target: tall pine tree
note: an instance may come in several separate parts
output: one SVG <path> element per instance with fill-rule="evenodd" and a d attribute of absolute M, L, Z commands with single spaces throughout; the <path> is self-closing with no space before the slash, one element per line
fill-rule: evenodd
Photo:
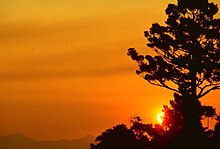
<path fill-rule="evenodd" d="M 149 30 L 144 32 L 144 34 L 148 41 L 147 46 L 157 54 L 156 56 L 146 55 L 141 55 L 133 48 L 128 48 L 128 55 L 138 64 L 139 69 L 135 72 L 151 84 L 169 89 L 182 96 L 184 109 L 183 113 L 184 121 L 184 131 L 187 135 L 198 136 L 203 133 L 200 114 L 201 106 L 199 99 L 213 90 L 220 89 L 220 19 L 214 17 L 218 11 L 217 5 L 207 0 L 177 0 L 177 4 L 169 4 L 165 11 L 167 15 L 166 25 L 161 25 L 157 23 L 152 24 L 152 26 Z"/>

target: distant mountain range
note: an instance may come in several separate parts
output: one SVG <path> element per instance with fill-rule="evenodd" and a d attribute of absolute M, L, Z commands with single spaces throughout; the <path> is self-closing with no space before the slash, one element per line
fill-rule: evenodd
<path fill-rule="evenodd" d="M 66 140 L 48 141 L 39 141 L 32 139 L 29 138 L 21 134 L 14 134 L 12 135 L 4 136 L 0 136 L 0 149 L 90 149 L 90 143 L 93 143 L 95 139 L 95 137 L 91 135 L 88 135 L 82 138 L 74 140 Z"/>

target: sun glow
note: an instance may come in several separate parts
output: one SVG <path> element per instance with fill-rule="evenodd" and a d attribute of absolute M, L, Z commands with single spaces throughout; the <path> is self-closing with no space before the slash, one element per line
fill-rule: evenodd
<path fill-rule="evenodd" d="M 157 121 L 160 123 L 158 124 L 162 124 L 164 116 L 164 112 L 160 112 L 157 116 Z"/>

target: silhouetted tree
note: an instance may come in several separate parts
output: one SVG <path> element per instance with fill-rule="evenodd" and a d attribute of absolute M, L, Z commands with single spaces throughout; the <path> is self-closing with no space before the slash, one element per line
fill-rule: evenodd
<path fill-rule="evenodd" d="M 209 127 L 209 120 L 210 118 L 214 118 L 215 115 L 216 117 L 216 112 L 214 108 L 211 106 L 202 106 L 201 109 L 201 115 L 202 119 L 208 118 L 207 119 L 207 130 Z"/>
<path fill-rule="evenodd" d="M 213 140 L 214 146 L 218 146 L 219 148 L 220 144 L 220 115 L 217 115 L 216 117 L 217 123 L 215 125 L 212 138 Z"/>
<path fill-rule="evenodd" d="M 151 84 L 169 89 L 179 94 L 183 100 L 182 99 L 183 113 L 183 128 L 186 134 L 199 136 L 203 134 L 203 129 L 201 123 L 201 104 L 199 99 L 209 93 L 209 92 L 220 88 L 220 19 L 216 19 L 214 16 L 218 11 L 218 7 L 213 3 L 207 1 L 209 0 L 177 0 L 177 4 L 169 4 L 165 12 L 169 18 L 165 21 L 166 25 L 161 25 L 157 23 L 152 24 L 152 26 L 149 31 L 145 31 L 144 34 L 148 41 L 147 46 L 156 52 L 156 56 L 138 54 L 138 52 L 133 48 L 128 48 L 128 54 L 132 59 L 138 63 L 139 69 L 135 72 Z"/>
<path fill-rule="evenodd" d="M 138 116 L 134 117 L 131 120 L 132 125 L 131 125 L 130 129 L 134 132 L 135 135 L 138 140 L 144 143 L 151 141 L 154 139 L 155 139 L 161 136 L 166 132 L 165 127 L 161 126 L 163 125 L 155 124 L 156 125 L 150 124 L 145 124 L 143 123 L 141 118 Z"/>
<path fill-rule="evenodd" d="M 96 141 L 99 142 L 95 145 L 96 144 L 91 144 L 91 149 L 138 149 L 139 147 L 139 143 L 137 139 L 132 130 L 128 129 L 125 124 L 115 125 L 112 129 L 107 129 L 107 130 L 97 137 L 96 136 Z"/>
<path fill-rule="evenodd" d="M 143 124 L 141 117 L 137 116 L 131 118 L 129 127 L 124 124 L 120 124 L 115 126 L 110 129 L 105 130 L 102 134 L 96 137 L 96 144 L 90 144 L 90 149 L 166 149 L 187 148 L 191 148 L 195 146 L 195 141 L 199 141 L 199 145 L 196 147 L 202 149 L 206 149 L 207 147 L 212 148 L 220 144 L 220 116 L 216 115 L 214 107 L 208 106 L 203 106 L 201 113 L 202 117 L 209 116 L 215 117 L 217 121 L 216 125 L 214 130 L 209 130 L 205 133 L 210 140 L 201 140 L 197 138 L 194 139 L 182 131 L 183 127 L 183 122 L 182 109 L 183 111 L 182 103 L 183 97 L 175 93 L 174 99 L 170 101 L 170 106 L 164 106 L 163 112 L 165 113 L 162 124 Z"/>
<path fill-rule="evenodd" d="M 142 123 L 142 119 L 138 116 L 134 116 L 130 121 L 132 125 L 128 128 L 125 124 L 121 124 L 117 125 L 110 129 L 108 129 L 101 134 L 101 135 L 97 136 L 95 141 L 98 143 L 94 144 L 90 144 L 90 148 L 93 149 L 138 149 L 155 148 L 156 146 L 161 147 L 162 142 L 166 139 L 162 139 L 166 131 L 162 125 L 156 124 L 155 125 L 151 124 L 146 124 Z M 162 141 L 159 143 L 157 142 Z"/>
<path fill-rule="evenodd" d="M 205 132 L 204 131 L 204 136 L 206 136 L 205 140 L 201 140 L 198 138 L 194 138 L 194 139 L 186 134 L 183 129 L 184 129 L 184 119 L 183 115 L 185 108 L 184 110 L 183 101 L 183 97 L 176 93 L 174 95 L 174 100 L 170 100 L 170 106 L 165 105 L 162 110 L 164 113 L 163 121 L 162 126 L 165 128 L 166 132 L 164 136 L 169 139 L 166 139 L 167 148 L 175 148 L 178 146 L 185 147 L 185 148 L 189 147 L 188 144 L 194 144 L 196 139 L 199 143 L 200 148 L 205 148 L 212 145 L 210 139 L 216 136 L 220 135 L 220 130 L 218 133 L 218 129 L 212 130 L 207 127 L 204 128 Z M 219 121 L 215 109 L 211 106 L 202 105 L 201 108 L 200 115 L 203 119 L 208 118 L 216 118 L 216 120 Z M 218 142 L 217 139 L 212 139 L 215 141 L 213 142 Z M 219 125 L 218 121 L 215 128 Z"/>
<path fill-rule="evenodd" d="M 174 134 L 178 133 L 178 132 L 182 131 L 183 127 L 183 108 L 182 104 L 183 100 L 182 96 L 179 96 L 181 95 L 175 93 L 174 96 L 174 100 L 170 100 L 170 107 L 166 105 L 167 106 L 163 106 L 163 110 L 162 110 L 164 113 L 163 121 L 162 125 L 168 130 Z"/>
<path fill-rule="evenodd" d="M 174 100 L 170 100 L 170 106 L 165 105 L 164 107 L 163 105 L 163 110 L 162 110 L 164 113 L 163 121 L 162 125 L 168 130 L 172 130 L 173 132 L 174 133 L 182 130 L 183 128 L 183 115 L 185 108 L 184 110 L 183 103 L 183 97 L 176 93 L 174 93 Z M 211 106 L 202 105 L 200 109 L 200 116 L 202 119 L 206 119 L 207 117 L 207 130 L 209 126 L 209 118 L 215 118 L 216 116 L 216 110 Z"/>
<path fill-rule="evenodd" d="M 141 55 L 133 48 L 128 48 L 128 55 L 138 64 L 139 68 L 136 73 L 145 79 L 150 84 L 166 88 L 174 92 L 174 99 L 170 101 L 170 106 L 164 106 L 163 111 L 165 114 L 162 125 L 144 124 L 140 117 L 134 117 L 131 121 L 131 125 L 129 128 L 123 124 L 118 125 L 108 129 L 96 138 L 97 144 L 91 144 L 91 149 L 142 149 L 146 148 L 159 149 L 190 148 L 194 147 L 202 149 L 216 145 L 220 145 L 220 116 L 216 116 L 215 109 L 211 106 L 202 106 L 199 99 L 212 91 L 220 88 L 220 20 L 214 17 L 218 10 L 217 5 L 207 0 L 177 0 L 177 4 L 169 4 L 165 11 L 168 17 L 163 26 L 155 22 L 149 30 L 144 32 L 144 34 L 148 41 L 147 46 L 155 52 L 157 56 L 145 55 Z M 202 127 L 201 119 L 215 117 L 217 121 L 215 129 L 211 131 Z"/>
<path fill-rule="evenodd" d="M 148 133 L 149 126 L 145 124 L 142 123 L 142 119 L 138 116 L 134 116 L 136 117 L 132 117 L 131 121 L 130 119 L 131 124 L 132 124 L 130 128 L 134 133 L 137 139 L 140 140 L 140 141 L 146 143 L 144 142 L 149 142 L 149 139 L 150 141 L 147 131 Z"/>

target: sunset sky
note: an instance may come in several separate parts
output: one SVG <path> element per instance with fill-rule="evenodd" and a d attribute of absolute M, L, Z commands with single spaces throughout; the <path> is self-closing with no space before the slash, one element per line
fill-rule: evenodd
<path fill-rule="evenodd" d="M 146 122 L 156 122 L 157 114 L 161 111 L 163 104 L 168 104 L 169 100 L 173 98 L 173 92 L 150 85 L 135 73 L 137 66 L 127 55 L 127 48 L 134 47 L 148 54 L 152 52 L 145 46 L 146 40 L 142 33 L 149 28 L 153 22 L 157 22 L 163 24 L 166 18 L 164 11 L 168 3 L 176 3 L 176 0 L 58 0 L 0 0 L 0 15 L 1 19 L 0 24 L 0 136 L 16 133 L 21 133 L 29 137 L 42 140 L 53 140 L 65 138 L 70 139 L 78 138 L 88 134 L 97 135 L 106 129 L 120 123 L 127 123 L 130 116 L 140 115 Z M 202 99 L 202 103 L 212 104 L 220 113 L 220 91 L 214 91 Z M 214 0 L 212 1 L 220 5 L 220 0 Z"/>

